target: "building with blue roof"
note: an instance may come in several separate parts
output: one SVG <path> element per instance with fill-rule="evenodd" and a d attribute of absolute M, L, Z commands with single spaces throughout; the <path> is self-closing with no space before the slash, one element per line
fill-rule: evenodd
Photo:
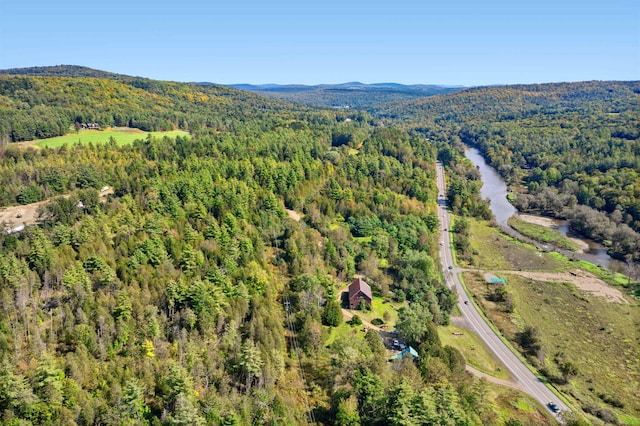
<path fill-rule="evenodd" d="M 415 349 L 410 346 L 396 354 L 391 357 L 391 360 L 400 359 L 404 359 L 406 356 L 411 355 L 415 361 L 419 356 L 418 353 Z"/>

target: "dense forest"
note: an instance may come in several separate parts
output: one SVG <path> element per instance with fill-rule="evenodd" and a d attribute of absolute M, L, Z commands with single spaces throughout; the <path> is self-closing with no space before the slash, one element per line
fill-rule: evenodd
<path fill-rule="evenodd" d="M 464 360 L 458 351 L 439 342 L 436 326 L 448 323 L 455 297 L 443 283 L 434 258 L 437 248 L 435 172 L 436 147 L 419 134 L 377 126 L 364 112 L 349 121 L 341 111 L 313 111 L 221 88 L 197 88 L 187 84 L 148 82 L 147 89 L 116 80 L 90 77 L 2 76 L 3 130 L 26 138 L 40 135 L 22 129 L 59 119 L 59 133 L 78 120 L 130 125 L 143 120 L 151 126 L 182 126 L 188 121 L 192 138 L 148 138 L 120 148 L 115 143 L 66 146 L 36 150 L 8 144 L 0 156 L 0 186 L 3 206 L 35 198 L 52 200 L 41 210 L 39 224 L 18 233 L 0 234 L 0 416 L 5 424 L 332 424 L 339 425 L 524 423 L 497 409 L 484 381 L 474 381 L 464 370 Z M 354 319 L 347 335 L 334 332 L 343 325 L 338 292 L 358 273 L 366 277 L 377 297 L 399 305 L 399 330 L 420 354 L 419 360 L 389 362 L 381 336 L 372 330 L 365 333 Z M 104 184 L 114 188 L 114 194 L 102 203 L 98 191 Z M 520 413 L 522 419 L 533 424 L 545 420 L 535 413 Z M 284 209 L 293 209 L 303 215 L 303 221 L 291 220 Z M 476 193 L 458 207 L 479 201 Z M 459 188 L 473 192 L 464 181 Z"/>
<path fill-rule="evenodd" d="M 608 245 L 612 256 L 640 260 L 640 101 L 640 82 L 585 82 L 537 85 L 509 86 L 471 89 L 447 95 L 374 107 L 372 111 L 390 119 L 399 120 L 435 141 L 447 141 L 441 152 L 445 159 L 450 157 L 451 149 L 461 151 L 464 144 L 478 148 L 492 166 L 496 168 L 518 196 L 513 201 L 519 210 L 569 219 L 572 228 L 582 234 Z"/>
<path fill-rule="evenodd" d="M 363 111 L 312 108 L 220 86 L 162 82 L 76 67 L 62 66 L 0 72 L 0 99 L 0 207 L 46 200 L 36 226 L 0 235 L 0 422 L 6 424 L 146 424 L 165 425 L 232 424 L 420 425 L 545 424 L 549 420 L 534 409 L 520 410 L 518 403 L 497 400 L 484 381 L 470 377 L 461 353 L 439 341 L 437 326 L 448 324 L 457 297 L 444 284 L 437 264 L 438 230 L 434 163 L 439 157 L 449 170 L 448 203 L 455 214 L 490 219 L 490 210 L 480 198 L 478 172 L 462 160 L 462 141 L 482 148 L 481 127 L 488 124 L 492 135 L 527 127 L 506 127 L 509 110 L 533 111 L 526 118 L 539 126 L 547 108 L 562 117 L 574 108 L 590 108 L 592 121 L 567 120 L 581 132 L 600 126 L 597 105 L 618 104 L 618 112 L 603 109 L 623 143 L 609 147 L 618 162 L 637 148 L 637 84 L 591 83 L 576 85 L 540 87 L 476 89 Z M 405 342 L 419 352 L 419 359 L 390 361 L 381 334 L 365 328 L 357 315 L 345 325 L 339 303 L 340 292 L 356 276 L 363 276 L 373 289 L 373 295 L 398 318 L 375 318 L 382 323 L 396 324 Z M 192 137 L 147 138 L 122 147 L 115 143 L 65 145 L 59 148 L 27 149 L 13 142 L 60 135 L 85 122 L 150 130 L 187 129 Z M 538 164 L 546 179 L 532 181 L 533 163 L 517 164 L 511 156 L 500 171 L 534 195 L 556 191 L 556 199 L 564 199 L 569 173 L 553 181 L 546 162 Z M 619 230 L 635 227 L 632 210 L 620 200 Z M 464 235 L 457 235 L 455 244 L 462 256 L 470 244 Z M 638 199 L 637 180 L 620 188 Z M 108 198 L 99 195 L 105 184 L 115 189 Z M 550 120 L 550 134 L 564 128 Z"/>

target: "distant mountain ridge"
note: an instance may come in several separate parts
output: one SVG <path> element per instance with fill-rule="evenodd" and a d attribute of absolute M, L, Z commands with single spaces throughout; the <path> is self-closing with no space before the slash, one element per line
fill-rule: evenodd
<path fill-rule="evenodd" d="M 338 84 L 327 84 L 309 85 L 291 84 L 287 85 L 271 84 L 256 85 L 248 84 L 234 84 L 228 86 L 236 89 L 254 92 L 265 96 L 284 99 L 295 102 L 317 106 L 344 107 L 368 109 L 375 104 L 406 100 L 448 93 L 466 88 L 462 86 L 428 85 L 424 84 L 405 85 L 398 83 L 379 83 L 367 84 L 359 82 L 349 82 Z"/>
<path fill-rule="evenodd" d="M 435 91 L 463 90 L 464 86 L 431 85 L 419 84 L 408 85 L 397 83 L 376 83 L 368 84 L 355 81 L 337 84 L 321 84 L 315 85 L 293 84 L 263 84 L 259 85 L 247 84 L 233 84 L 228 86 L 238 89 L 256 91 L 270 91 L 279 92 L 277 91 L 287 92 L 296 90 L 305 91 L 335 89 L 342 90 L 346 89 L 355 90 L 386 90 L 391 89 L 432 93 Z M 202 84 L 212 84 L 210 83 L 199 83 Z"/>

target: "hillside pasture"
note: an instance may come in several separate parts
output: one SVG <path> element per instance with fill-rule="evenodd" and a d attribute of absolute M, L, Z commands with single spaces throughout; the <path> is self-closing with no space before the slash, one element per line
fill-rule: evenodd
<path fill-rule="evenodd" d="M 19 145 L 56 148 L 66 144 L 71 145 L 77 143 L 85 144 L 88 143 L 101 144 L 108 143 L 113 136 L 118 146 L 128 145 L 139 139 L 146 139 L 149 134 L 153 137 L 165 137 L 174 138 L 177 136 L 189 136 L 188 132 L 179 130 L 160 132 L 148 132 L 132 128 L 112 128 L 107 130 L 81 130 L 57 137 L 20 143 Z"/>

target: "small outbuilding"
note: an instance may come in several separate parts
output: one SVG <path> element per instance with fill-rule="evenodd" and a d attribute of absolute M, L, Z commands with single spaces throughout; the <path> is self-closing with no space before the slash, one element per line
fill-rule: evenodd
<path fill-rule="evenodd" d="M 363 302 L 370 306 L 372 302 L 372 294 L 370 286 L 361 278 L 357 278 L 349 285 L 349 305 L 350 309 L 357 309 L 362 301 Z"/>
<path fill-rule="evenodd" d="M 408 356 L 411 356 L 414 360 L 418 358 L 419 357 L 418 353 L 415 349 L 410 346 L 400 352 L 396 354 L 391 357 L 391 360 L 399 359 L 403 359 Z"/>

